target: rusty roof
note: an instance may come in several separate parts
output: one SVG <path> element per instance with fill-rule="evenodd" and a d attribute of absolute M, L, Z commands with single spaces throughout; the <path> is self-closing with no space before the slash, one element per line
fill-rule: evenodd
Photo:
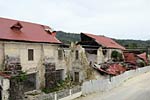
<path fill-rule="evenodd" d="M 104 36 L 100 36 L 87 33 L 82 33 L 80 34 L 84 34 L 89 37 L 95 40 L 95 42 L 96 42 L 101 45 L 108 48 L 113 48 L 125 50 L 125 47 L 122 46 L 110 38 Z"/>
<path fill-rule="evenodd" d="M 142 59 L 148 64 L 148 61 L 147 56 L 145 51 L 144 53 L 137 55 L 138 57 Z"/>
<path fill-rule="evenodd" d="M 133 53 L 128 53 L 124 52 L 123 54 L 124 56 L 125 62 L 130 62 L 128 63 L 136 64 L 136 59 L 137 61 L 136 55 Z"/>
<path fill-rule="evenodd" d="M 11 75 L 6 74 L 2 72 L 0 72 L 0 76 L 2 76 L 2 77 L 10 79 L 11 77 Z"/>
<path fill-rule="evenodd" d="M 47 30 L 51 30 L 51 28 L 47 26 L 33 23 L 21 21 L 11 19 L 3 18 L 0 17 L 0 40 L 6 40 L 23 41 L 34 42 L 51 43 L 61 43 L 52 33 L 48 32 L 47 31 Z M 12 29 L 15 27 L 20 29 L 21 30 L 16 30 Z"/>

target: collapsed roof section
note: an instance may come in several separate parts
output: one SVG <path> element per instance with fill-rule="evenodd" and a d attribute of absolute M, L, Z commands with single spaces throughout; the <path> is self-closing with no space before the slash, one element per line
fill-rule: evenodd
<path fill-rule="evenodd" d="M 146 64 L 148 64 L 148 60 L 147 57 L 146 52 L 143 53 L 136 56 L 140 58 L 146 62 Z"/>
<path fill-rule="evenodd" d="M 125 50 L 125 47 L 122 46 L 110 38 L 104 36 L 100 36 L 86 33 L 81 33 L 81 42 L 82 44 L 93 45 L 98 45 L 103 47 L 110 48 L 118 49 Z"/>

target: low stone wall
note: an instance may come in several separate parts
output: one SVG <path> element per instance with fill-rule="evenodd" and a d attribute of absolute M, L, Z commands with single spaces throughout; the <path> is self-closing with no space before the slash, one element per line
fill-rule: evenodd
<path fill-rule="evenodd" d="M 147 67 L 139 68 L 135 70 L 126 71 L 126 72 L 122 74 L 117 76 L 111 77 L 107 79 L 93 80 L 87 81 L 82 84 L 82 95 L 85 95 L 96 92 L 103 92 L 108 91 L 116 87 L 117 87 L 126 80 L 135 76 L 145 73 L 150 71 L 150 66 L 145 66 Z"/>
<path fill-rule="evenodd" d="M 81 91 L 81 86 L 77 86 L 71 89 L 66 89 L 59 91 L 47 94 L 42 93 L 42 94 L 31 96 L 33 95 L 28 95 L 26 99 L 24 100 L 71 100 L 81 96 L 82 92 Z"/>

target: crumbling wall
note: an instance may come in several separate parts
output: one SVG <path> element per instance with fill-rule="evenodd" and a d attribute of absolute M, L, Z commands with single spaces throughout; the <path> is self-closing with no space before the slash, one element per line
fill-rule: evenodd
<path fill-rule="evenodd" d="M 43 63 L 45 57 L 50 58 L 52 63 L 55 63 L 56 67 L 56 69 L 64 69 L 63 78 L 65 78 L 66 70 L 66 64 L 64 59 L 60 60 L 58 58 L 58 48 L 60 48 L 59 45 L 50 44 L 38 43 L 34 43 L 16 42 L 1 42 L 0 45 L 0 55 L 2 55 L 7 56 L 6 55 L 10 57 L 19 57 L 20 59 L 21 66 L 23 71 L 27 72 L 27 74 L 33 73 L 37 73 L 36 78 L 36 88 L 39 89 L 45 86 L 45 66 L 43 65 L 44 61 Z M 35 58 L 31 61 L 28 60 L 28 49 L 33 49 L 34 53 L 33 52 L 34 57 Z M 2 59 L 5 57 L 1 56 L 0 57 L 0 64 L 1 66 L 1 62 L 5 61 Z"/>
<path fill-rule="evenodd" d="M 0 70 L 3 70 L 4 66 L 3 67 L 4 55 L 4 43 L 2 42 L 0 42 Z"/>
<path fill-rule="evenodd" d="M 4 64 L 4 70 L 5 70 L 7 74 L 13 75 L 18 74 L 18 72 L 22 70 L 21 63 L 20 62 L 20 58 L 18 57 L 14 57 L 6 55 L 5 57 Z"/>
<path fill-rule="evenodd" d="M 10 80 L 1 76 L 0 77 L 0 89 L 1 95 L 0 100 L 11 100 L 9 99 L 10 93 L 9 94 L 10 85 Z"/>
<path fill-rule="evenodd" d="M 38 60 L 39 62 L 41 55 L 40 57 L 41 51 L 41 45 L 34 43 L 35 44 L 31 43 L 17 42 L 4 42 L 4 53 L 6 57 L 6 55 L 10 56 L 15 57 L 13 56 L 17 57 L 16 56 L 20 58 L 22 69 L 24 71 L 31 72 L 35 71 L 34 72 L 36 71 L 36 67 L 38 63 Z M 33 61 L 29 61 L 28 58 L 28 49 L 33 49 L 34 51 L 34 59 Z"/>
<path fill-rule="evenodd" d="M 86 51 L 86 55 L 89 63 L 90 62 L 97 63 L 97 55 L 95 54 L 91 54 L 87 52 Z"/>
<path fill-rule="evenodd" d="M 108 49 L 110 48 L 104 49 L 103 49 L 100 47 L 97 51 L 97 64 L 103 63 L 108 61 L 111 60 L 112 60 L 111 55 L 113 51 L 116 51 L 122 54 L 123 56 L 123 54 L 122 50 L 118 49 L 110 49 L 112 48 Z"/>
<path fill-rule="evenodd" d="M 32 74 L 28 74 L 27 73 L 26 78 L 23 83 L 24 92 L 36 90 L 36 74 L 38 73 L 30 73 Z"/>
<path fill-rule="evenodd" d="M 55 72 L 56 68 L 54 63 L 48 63 L 44 64 L 45 66 L 45 85 L 46 83 L 45 87 L 47 88 L 50 88 L 55 87 L 56 83 L 55 76 Z"/>
<path fill-rule="evenodd" d="M 74 79 L 75 75 L 75 72 L 79 72 L 79 81 L 82 82 L 85 80 L 93 78 L 93 72 L 91 67 L 90 66 L 90 61 L 89 63 L 86 55 L 84 47 L 83 49 L 82 46 L 78 45 L 76 46 L 75 44 L 72 48 L 71 57 L 70 56 L 71 60 L 71 69 L 72 67 L 71 72 L 74 80 L 75 78 Z M 77 60 L 76 57 L 76 52 L 78 49 L 78 56 L 79 56 Z"/>
<path fill-rule="evenodd" d="M 23 82 L 21 82 L 17 80 L 14 78 L 10 80 L 10 95 L 9 100 L 23 100 L 24 98 L 24 93 Z"/>
<path fill-rule="evenodd" d="M 104 63 L 105 61 L 103 52 L 101 46 L 97 51 L 97 64 Z"/>

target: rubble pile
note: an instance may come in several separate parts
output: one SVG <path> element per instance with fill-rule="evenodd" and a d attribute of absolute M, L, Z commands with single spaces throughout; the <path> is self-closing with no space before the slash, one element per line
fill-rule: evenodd
<path fill-rule="evenodd" d="M 110 61 L 112 62 L 109 61 L 101 64 L 94 64 L 92 67 L 100 72 L 100 73 L 105 74 L 111 75 L 114 76 L 118 75 L 125 72 L 125 71 L 137 69 L 137 68 L 146 66 L 148 63 L 147 56 L 146 58 L 146 53 L 144 53 L 137 55 L 133 53 L 124 53 L 124 61 L 122 62 L 114 62 Z"/>

